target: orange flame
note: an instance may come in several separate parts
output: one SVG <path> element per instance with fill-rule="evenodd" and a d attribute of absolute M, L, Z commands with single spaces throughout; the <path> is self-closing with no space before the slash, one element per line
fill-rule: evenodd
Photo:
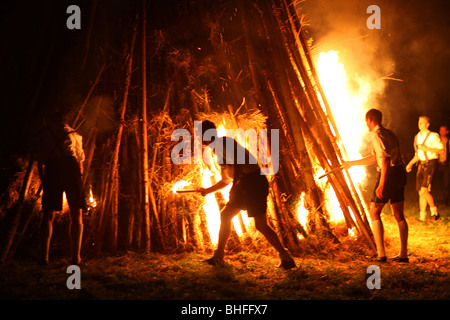
<path fill-rule="evenodd" d="M 366 109 L 364 106 L 368 103 L 369 97 L 372 93 L 372 88 L 369 81 L 359 76 L 352 77 L 352 81 L 356 82 L 357 86 L 351 87 L 344 64 L 340 60 L 338 52 L 332 50 L 328 52 L 321 52 L 317 57 L 316 65 L 319 78 L 321 84 L 328 101 L 340 135 L 339 147 L 344 150 L 350 159 L 357 159 L 361 158 L 360 150 L 362 143 L 362 137 L 367 131 L 364 120 Z M 329 183 L 328 179 L 319 179 L 317 178 L 325 172 L 319 165 L 315 173 L 316 182 L 323 191 L 325 195 L 325 201 L 324 205 L 330 216 L 329 218 L 331 222 L 338 222 L 344 220 L 344 216 L 338 200 L 332 187 Z M 362 183 L 366 177 L 366 173 L 363 167 L 356 166 L 349 169 L 349 174 L 354 184 L 357 185 Z M 304 208 L 303 201 L 304 194 L 297 205 L 298 210 L 299 222 L 306 223 L 307 210 Z M 355 231 L 350 229 L 349 234 L 351 235 Z"/>

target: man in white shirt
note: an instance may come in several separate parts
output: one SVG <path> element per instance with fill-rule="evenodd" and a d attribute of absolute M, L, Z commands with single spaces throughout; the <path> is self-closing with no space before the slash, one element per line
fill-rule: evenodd
<path fill-rule="evenodd" d="M 416 189 L 419 195 L 419 204 L 420 208 L 419 221 L 425 221 L 427 216 L 427 205 L 430 206 L 431 215 L 434 220 L 439 220 L 439 215 L 432 194 L 431 195 L 432 182 L 438 163 L 439 153 L 443 151 L 443 145 L 437 133 L 429 131 L 430 119 L 425 116 L 420 116 L 418 123 L 419 133 L 415 136 L 414 141 L 415 155 L 406 168 L 407 172 L 411 172 L 412 167 L 415 163 L 419 162 L 416 178 Z"/>
<path fill-rule="evenodd" d="M 83 188 L 82 179 L 83 162 L 86 158 L 82 146 L 82 137 L 78 134 L 68 125 L 64 115 L 58 112 L 49 117 L 47 124 L 39 137 L 38 149 L 37 154 L 39 172 L 43 187 L 42 208 L 43 206 L 42 237 L 42 259 L 41 263 L 48 264 L 50 243 L 53 231 L 53 223 L 56 211 L 62 211 L 63 207 L 63 192 L 65 192 L 70 211 L 70 231 L 72 264 L 79 264 L 81 260 L 80 254 L 83 229 L 82 213 L 86 206 L 85 192 Z"/>
<path fill-rule="evenodd" d="M 377 163 L 377 168 L 379 173 L 372 200 L 373 205 L 370 210 L 370 214 L 377 251 L 377 262 L 387 262 L 384 244 L 384 229 L 381 217 L 381 212 L 388 201 L 390 201 L 393 212 L 398 224 L 400 239 L 400 254 L 390 259 L 393 261 L 405 263 L 409 262 L 407 251 L 408 229 L 408 225 L 404 215 L 404 188 L 406 184 L 406 174 L 398 140 L 394 133 L 390 130 L 382 127 L 382 113 L 376 109 L 371 109 L 366 114 L 366 124 L 369 130 L 373 148 L 373 153 L 362 159 L 344 162 L 344 166 L 348 168 L 355 165 L 368 165 Z"/>

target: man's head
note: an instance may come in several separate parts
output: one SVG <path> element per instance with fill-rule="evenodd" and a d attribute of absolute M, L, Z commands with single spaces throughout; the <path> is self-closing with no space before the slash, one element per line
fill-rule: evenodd
<path fill-rule="evenodd" d="M 381 126 L 382 120 L 382 112 L 376 109 L 370 109 L 366 114 L 365 118 L 367 127 L 368 127 L 369 131 L 371 131 L 377 126 Z"/>
<path fill-rule="evenodd" d="M 217 129 L 214 123 L 208 120 L 205 120 L 201 122 L 202 137 L 202 144 L 206 145 L 210 143 L 209 142 L 214 140 L 217 136 Z M 207 138 L 205 141 L 205 133 Z"/>
<path fill-rule="evenodd" d="M 428 130 L 428 128 L 430 124 L 430 118 L 426 116 L 420 116 L 418 122 L 418 127 L 420 131 L 424 131 Z"/>
<path fill-rule="evenodd" d="M 439 131 L 440 136 L 443 137 L 448 136 L 449 132 L 449 130 L 448 126 L 444 125 L 441 125 Z"/>

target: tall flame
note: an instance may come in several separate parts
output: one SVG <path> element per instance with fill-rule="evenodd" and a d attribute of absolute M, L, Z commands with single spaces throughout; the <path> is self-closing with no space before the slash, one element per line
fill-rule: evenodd
<path fill-rule="evenodd" d="M 367 131 L 364 120 L 366 110 L 365 106 L 368 102 L 369 98 L 372 93 L 372 88 L 369 81 L 357 75 L 352 75 L 351 80 L 348 76 L 344 65 L 340 60 L 338 52 L 332 50 L 328 52 L 322 52 L 318 55 L 316 63 L 317 70 L 320 81 L 334 117 L 341 139 L 339 147 L 346 152 L 349 159 L 357 159 L 361 158 L 360 150 L 362 145 L 362 138 Z M 330 214 L 330 221 L 338 222 L 344 219 L 344 217 L 335 193 L 331 186 L 326 179 L 316 179 L 319 185 L 324 192 L 327 200 L 325 204 L 327 210 Z M 353 182 L 356 186 L 362 183 L 366 176 L 364 168 L 360 166 L 356 166 L 349 169 L 349 173 Z M 316 171 L 316 178 L 324 173 L 322 168 Z"/>
<path fill-rule="evenodd" d="M 357 159 L 362 157 L 359 151 L 362 145 L 362 138 L 367 129 L 364 120 L 366 111 L 365 106 L 371 93 L 371 88 L 370 83 L 361 77 L 352 76 L 351 82 L 358 85 L 350 86 L 350 80 L 347 75 L 344 65 L 340 61 L 338 52 L 332 50 L 328 52 L 321 52 L 316 63 L 320 82 L 323 88 L 331 109 L 343 143 L 342 147 L 345 149 L 350 159 Z M 365 169 L 359 166 L 354 166 L 349 171 L 354 181 L 359 183 L 366 177 Z"/>

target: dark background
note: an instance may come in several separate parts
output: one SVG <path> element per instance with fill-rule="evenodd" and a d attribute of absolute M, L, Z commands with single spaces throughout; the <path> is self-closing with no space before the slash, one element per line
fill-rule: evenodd
<path fill-rule="evenodd" d="M 0 139 L 2 164 L 9 159 L 11 154 L 27 153 L 26 142 L 36 129 L 40 119 L 47 110 L 60 109 L 70 109 L 84 98 L 97 74 L 101 64 L 100 57 L 108 52 L 124 50 L 123 43 L 129 42 L 130 28 L 141 5 L 141 1 L 45 1 L 11 2 L 2 6 L 0 28 L 2 43 L 0 54 L 0 68 L 2 80 L 1 124 Z M 313 52 L 332 49 L 340 51 L 347 67 L 365 70 L 381 75 L 389 75 L 403 81 L 382 80 L 384 88 L 374 99 L 374 106 L 382 109 L 385 115 L 385 124 L 399 134 L 404 152 L 409 157 L 413 151 L 412 142 L 417 129 L 417 116 L 425 114 L 431 118 L 431 130 L 437 131 L 440 124 L 449 123 L 450 92 L 448 84 L 450 65 L 450 48 L 448 44 L 450 29 L 448 4 L 445 0 L 422 1 L 415 0 L 403 1 L 367 1 L 309 0 L 299 4 L 308 21 L 308 35 L 313 38 Z M 162 29 L 178 35 L 178 42 L 197 46 L 195 34 L 200 27 L 197 23 L 198 6 L 196 1 L 149 0 L 147 17 L 150 30 Z M 75 3 L 81 8 L 82 30 L 70 30 L 66 29 L 67 7 Z M 381 10 L 381 30 L 369 30 L 366 26 L 367 15 L 366 10 L 370 4 L 377 4 Z M 97 3 L 95 20 L 89 20 L 93 4 Z M 92 36 L 88 50 L 86 45 L 90 27 Z M 109 77 L 109 82 L 120 81 Z M 83 60 L 86 66 L 80 72 Z M 116 52 L 119 57 L 124 52 Z"/>

